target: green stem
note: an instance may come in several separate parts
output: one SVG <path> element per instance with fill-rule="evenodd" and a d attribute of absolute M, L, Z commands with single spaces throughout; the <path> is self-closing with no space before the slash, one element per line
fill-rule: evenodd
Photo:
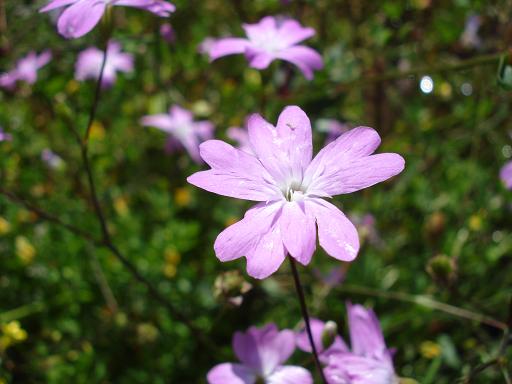
<path fill-rule="evenodd" d="M 450 314 L 454 316 L 478 322 L 504 331 L 508 329 L 507 324 L 484 314 L 472 311 L 437 301 L 429 297 L 421 295 L 412 295 L 407 293 L 382 291 L 366 287 L 347 284 L 345 284 L 337 289 L 339 291 L 352 294 L 357 294 L 394 300 L 411 303 L 437 310 Z"/>

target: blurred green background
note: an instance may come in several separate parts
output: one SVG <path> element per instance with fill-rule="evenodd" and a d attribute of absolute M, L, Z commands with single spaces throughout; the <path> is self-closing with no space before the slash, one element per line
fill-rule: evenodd
<path fill-rule="evenodd" d="M 90 153 L 99 194 L 115 244 L 154 286 L 213 341 L 216 351 L 206 350 L 195 335 L 149 294 L 107 249 L 97 247 L 0 195 L 0 383 L 204 383 L 206 372 L 217 363 L 236 360 L 230 348 L 233 332 L 273 321 L 281 328 L 297 326 L 301 316 L 288 265 L 262 283 L 246 276 L 244 260 L 221 264 L 213 253 L 213 240 L 224 227 L 240 218 L 251 203 L 213 195 L 186 184 L 186 177 L 200 168 L 185 153 L 165 154 L 165 134 L 138 124 L 143 115 L 163 112 L 174 103 L 193 110 L 197 118 L 214 121 L 217 137 L 226 139 L 226 128 L 242 124 L 247 114 L 258 112 L 273 123 L 284 106 L 294 104 L 304 109 L 313 122 L 316 151 L 325 143 L 317 120 L 328 118 L 374 127 L 384 139 L 380 152 L 398 152 L 406 159 L 406 171 L 388 182 L 354 194 L 336 197 L 333 202 L 354 218 L 372 214 L 376 224 L 359 228 L 364 245 L 355 263 L 343 265 L 318 250 L 309 267 L 300 269 L 313 316 L 337 322 L 341 333 L 346 337 L 345 300 L 372 306 L 381 320 L 388 346 L 396 348 L 395 363 L 397 374 L 425 383 L 453 383 L 497 355 L 503 333 L 499 328 L 507 322 L 512 291 L 512 195 L 499 180 L 499 169 L 512 155 L 511 93 L 497 83 L 499 53 L 506 53 L 512 42 L 511 1 L 360 1 L 256 1 L 176 0 L 177 11 L 169 19 L 177 35 L 175 44 L 166 43 L 159 35 L 161 20 L 146 12 L 116 7 L 114 37 L 137 59 L 134 73 L 120 76 L 113 87 L 103 92 L 91 134 Z M 2 1 L 0 70 L 8 70 L 30 50 L 52 49 L 54 60 L 40 71 L 35 86 L 22 85 L 14 92 L 0 92 L 0 125 L 13 136 L 12 142 L 0 142 L 0 186 L 98 238 L 101 232 L 90 201 L 79 149 L 68 127 L 71 123 L 84 131 L 94 91 L 94 82 L 78 83 L 73 77 L 75 61 L 80 50 L 98 43 L 98 30 L 76 40 L 64 40 L 57 33 L 49 15 L 37 13 L 44 1 Z M 249 68 L 243 56 L 233 56 L 210 63 L 197 47 L 206 37 L 242 36 L 241 22 L 257 22 L 263 15 L 289 15 L 318 30 L 315 37 L 305 42 L 323 55 L 326 67 L 310 83 L 286 63 L 276 62 L 263 72 Z M 510 372 L 510 352 L 474 378 L 473 383 L 505 383 Z M 58 167 L 49 167 L 40 157 L 47 147 L 63 159 Z M 220 279 L 226 271 L 240 271 L 234 280 L 246 280 L 220 290 Z M 344 282 L 331 286 L 321 279 L 335 268 L 344 274 Z M 478 15 L 480 24 L 475 36 L 466 34 L 469 17 Z M 421 77 L 429 76 L 435 85 L 431 93 L 421 92 Z M 241 288 L 245 292 L 240 306 L 231 303 Z M 296 351 L 293 360 L 299 364 L 307 356 Z"/>

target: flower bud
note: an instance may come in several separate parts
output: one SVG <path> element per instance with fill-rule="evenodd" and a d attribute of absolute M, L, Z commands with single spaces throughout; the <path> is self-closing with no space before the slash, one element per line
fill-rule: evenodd
<path fill-rule="evenodd" d="M 338 332 L 337 325 L 334 321 L 327 321 L 324 327 L 322 332 L 321 339 L 322 345 L 324 350 L 328 349 L 334 342 Z"/>
<path fill-rule="evenodd" d="M 457 268 L 456 259 L 445 255 L 440 254 L 431 258 L 427 264 L 426 270 L 432 278 L 436 282 L 443 285 L 450 285 L 456 280 L 457 276 Z"/>

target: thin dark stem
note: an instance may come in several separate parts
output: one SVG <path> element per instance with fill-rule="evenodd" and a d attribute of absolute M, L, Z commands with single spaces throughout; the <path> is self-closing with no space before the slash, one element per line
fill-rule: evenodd
<path fill-rule="evenodd" d="M 89 118 L 85 134 L 83 139 L 85 148 L 87 148 L 87 144 L 89 139 L 90 133 L 96 114 L 97 109 L 99 102 L 101 93 L 102 83 L 104 75 L 104 71 L 107 59 L 108 41 L 105 41 L 103 45 L 103 58 L 98 79 L 96 85 L 94 98 L 89 115 Z"/>
<path fill-rule="evenodd" d="M 9 191 L 2 187 L 0 187 L 0 194 L 4 196 L 9 200 L 14 203 L 21 206 L 34 213 L 40 218 L 47 221 L 52 222 L 66 229 L 72 233 L 80 237 L 85 239 L 90 242 L 96 244 L 100 243 L 89 233 L 84 231 L 79 228 L 65 222 L 56 216 L 46 212 L 40 208 L 30 203 L 21 197 Z"/>
<path fill-rule="evenodd" d="M 294 259 L 289 256 L 288 259 L 289 259 L 297 293 L 299 300 L 301 308 L 302 315 L 305 323 L 306 330 L 311 347 L 314 358 L 315 364 L 318 372 L 323 382 L 323 383 L 327 384 L 327 382 L 319 359 L 317 350 L 314 341 L 312 333 L 310 324 L 310 320 L 308 312 L 303 289 Z"/>
<path fill-rule="evenodd" d="M 111 241 L 109 236 L 108 241 L 95 239 L 93 235 L 65 222 L 59 218 L 28 202 L 24 199 L 5 189 L 0 186 L 0 194 L 4 196 L 12 202 L 23 207 L 36 214 L 42 219 L 58 225 L 72 233 L 99 247 L 106 248 L 117 258 L 136 280 L 145 286 L 151 296 L 169 310 L 176 319 L 184 324 L 199 341 L 204 346 L 213 352 L 215 349 L 213 343 L 205 336 L 203 332 L 184 315 L 173 306 L 171 302 L 164 298 L 158 290 L 153 286 L 151 282 L 142 275 L 137 269 Z"/>
<path fill-rule="evenodd" d="M 467 384 L 472 383 L 475 377 L 488 368 L 497 365 L 503 364 L 503 358 L 507 350 L 511 343 L 511 335 L 509 330 L 507 329 L 504 333 L 499 349 L 495 357 L 488 361 L 474 368 L 462 381 L 463 384 Z"/>
<path fill-rule="evenodd" d="M 119 250 L 113 243 L 108 227 L 106 217 L 99 200 L 96 186 L 88 154 L 87 139 L 96 109 L 94 106 L 98 103 L 100 87 L 98 86 L 90 116 L 85 139 L 80 144 L 82 159 L 90 192 L 90 197 L 101 229 L 102 241 L 103 246 L 109 249 L 112 253 L 135 278 L 146 287 L 151 296 L 167 308 L 172 315 L 186 326 L 195 337 L 205 346 L 211 350 L 215 349 L 213 345 L 205 336 L 199 328 L 197 327 L 168 300 L 162 296 L 149 280 L 145 278 L 131 262 Z M 101 84 L 102 73 L 100 75 L 98 84 Z M 106 50 L 104 56 L 104 63 L 106 56 Z M 104 64 L 101 69 L 103 73 Z"/>

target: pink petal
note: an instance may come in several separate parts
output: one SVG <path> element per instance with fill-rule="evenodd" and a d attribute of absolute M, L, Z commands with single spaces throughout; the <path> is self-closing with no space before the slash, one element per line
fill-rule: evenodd
<path fill-rule="evenodd" d="M 120 0 L 115 2 L 115 5 L 133 7 L 143 9 L 147 11 L 151 12 L 161 17 L 166 17 L 170 15 L 176 9 L 174 5 L 166 1 L 162 0 Z"/>
<path fill-rule="evenodd" d="M 327 363 L 330 353 L 348 351 L 347 347 L 343 340 L 340 336 L 336 336 L 334 342 L 327 350 L 323 347 L 322 340 L 322 335 L 325 325 L 323 321 L 311 317 L 310 322 L 313 339 L 317 351 L 320 355 L 320 359 L 323 363 Z M 303 327 L 301 331 L 296 334 L 296 341 L 297 347 L 303 351 L 311 353 L 312 351 L 306 329 Z"/>
<path fill-rule="evenodd" d="M 62 7 L 78 2 L 80 0 L 52 0 L 44 7 L 39 10 L 39 12 L 46 12 Z"/>
<path fill-rule="evenodd" d="M 202 163 L 202 159 L 200 155 L 200 151 L 199 147 L 200 143 L 199 137 L 192 131 L 185 136 L 180 138 L 181 143 L 187 152 L 190 156 L 196 163 L 200 164 Z"/>
<path fill-rule="evenodd" d="M 374 129 L 366 127 L 358 127 L 347 132 L 321 150 L 311 163 L 306 172 L 304 182 L 309 185 L 308 193 L 322 196 L 331 196 L 344 193 L 349 193 L 370 186 L 395 175 L 403 170 L 404 161 L 401 156 L 394 154 L 385 154 L 370 156 L 380 144 L 380 138 Z"/>
<path fill-rule="evenodd" d="M 261 240 L 271 229 L 276 216 L 279 212 L 281 207 L 281 203 L 264 204 L 266 203 L 259 203 L 247 211 L 243 219 L 227 228 L 219 234 L 215 242 L 214 247 L 216 254 L 220 261 L 224 262 L 233 260 L 243 256 L 248 256 L 257 246 Z"/>
<path fill-rule="evenodd" d="M 262 37 L 276 35 L 277 30 L 276 19 L 272 16 L 267 16 L 263 18 L 256 24 L 243 24 L 243 29 L 245 30 L 246 34 L 251 41 L 258 41 L 262 39 Z"/>
<path fill-rule="evenodd" d="M 291 106 L 284 109 L 279 118 L 277 128 L 270 124 L 257 114 L 251 116 L 248 121 L 248 128 L 250 141 L 257 157 L 277 182 L 286 183 L 291 179 L 300 180 L 312 156 L 311 126 L 309 120 L 304 112 L 299 107 Z M 286 184 L 281 187 L 286 188 Z"/>
<path fill-rule="evenodd" d="M 283 151 L 285 151 L 290 161 L 293 173 L 293 177 L 298 180 L 302 179 L 305 172 L 311 161 L 313 149 L 312 146 L 312 133 L 310 120 L 302 109 L 296 106 L 287 106 L 281 113 L 278 119 L 277 126 L 277 131 L 279 136 L 283 142 L 281 145 Z"/>
<path fill-rule="evenodd" d="M 355 227 L 337 207 L 321 199 L 311 199 L 306 202 L 306 210 L 310 212 L 315 216 L 318 228 L 318 235 L 320 246 L 331 256 L 339 260 L 346 261 L 351 261 L 355 259 L 359 250 L 359 240 L 357 231 Z"/>
<path fill-rule="evenodd" d="M 300 23 L 294 20 L 286 20 L 280 25 L 279 32 L 279 37 L 283 44 L 289 46 L 294 45 L 315 35 L 315 29 L 302 27 Z"/>
<path fill-rule="evenodd" d="M 286 257 L 286 251 L 282 239 L 281 231 L 279 225 L 273 225 L 260 239 L 255 248 L 249 252 L 246 258 L 247 260 L 247 273 L 251 276 L 257 279 L 265 279 L 278 270 Z"/>
<path fill-rule="evenodd" d="M 209 121 L 199 121 L 194 124 L 194 128 L 197 135 L 202 141 L 208 140 L 213 138 L 213 133 L 215 128 L 213 124 Z"/>
<path fill-rule="evenodd" d="M 39 70 L 41 68 L 48 64 L 52 58 L 52 54 L 50 50 L 44 50 L 36 59 L 36 65 Z"/>
<path fill-rule="evenodd" d="M 187 179 L 188 182 L 198 187 L 214 193 L 226 196 L 255 201 L 268 201 L 280 199 L 280 192 L 274 185 L 272 178 L 255 157 L 247 153 L 235 148 L 224 142 L 217 140 L 210 140 L 200 144 L 200 150 L 201 156 L 212 168 L 211 170 L 195 173 Z"/>
<path fill-rule="evenodd" d="M 60 15 L 58 22 L 58 30 L 60 34 L 67 38 L 78 38 L 84 35 L 93 29 L 102 17 L 106 6 L 104 2 L 99 2 L 79 1 L 68 8 Z"/>
<path fill-rule="evenodd" d="M 271 374 L 279 366 L 291 356 L 295 349 L 295 343 L 293 331 L 288 330 L 278 331 L 277 327 L 273 324 L 269 324 L 261 328 L 251 327 L 245 332 L 236 332 L 233 339 L 233 348 L 237 356 L 242 363 L 264 376 Z"/>
<path fill-rule="evenodd" d="M 316 51 L 311 48 L 304 46 L 293 46 L 280 51 L 275 54 L 276 58 L 288 61 L 297 66 L 302 72 L 306 79 L 311 80 L 313 77 L 313 70 L 319 70 L 323 68 L 323 60 L 320 54 Z"/>
<path fill-rule="evenodd" d="M 389 361 L 389 355 L 380 324 L 375 314 L 371 309 L 367 309 L 360 305 L 353 305 L 347 302 L 347 310 L 352 352 L 358 355 L 368 357 L 378 360 Z"/>
<path fill-rule="evenodd" d="M 256 379 L 255 374 L 248 368 L 243 365 L 239 364 L 229 363 L 224 363 L 214 367 L 208 372 L 207 377 L 208 384 L 254 384 Z"/>
<path fill-rule="evenodd" d="M 173 124 L 172 120 L 170 116 L 166 114 L 157 114 L 145 116 L 141 118 L 140 123 L 144 126 L 150 126 L 155 127 L 164 131 L 165 132 L 169 133 L 173 132 Z"/>
<path fill-rule="evenodd" d="M 280 222 L 281 231 L 284 245 L 291 256 L 304 265 L 309 264 L 316 247 L 316 229 L 314 216 L 307 216 L 304 210 L 304 205 L 296 202 L 288 202 L 284 204 Z"/>
<path fill-rule="evenodd" d="M 512 189 L 512 161 L 510 161 L 503 166 L 500 172 L 500 177 L 501 179 L 505 184 L 508 189 Z"/>
<path fill-rule="evenodd" d="M 236 54 L 240 54 L 244 53 L 249 43 L 247 39 L 239 38 L 223 38 L 214 41 L 208 49 L 209 56 L 212 61 L 216 59 L 224 56 Z"/>
<path fill-rule="evenodd" d="M 374 185 L 395 176 L 403 170 L 405 165 L 405 161 L 400 155 L 392 153 L 384 153 L 361 158 L 345 164 L 338 169 L 337 173 L 328 177 L 324 177 L 314 183 L 311 187 L 310 194 L 314 190 L 319 189 L 332 196 L 334 195 L 351 193 Z"/>
<path fill-rule="evenodd" d="M 274 371 L 271 375 L 266 378 L 266 384 L 313 384 L 313 379 L 311 373 L 307 370 L 301 367 L 295 366 L 281 366 Z"/>
<path fill-rule="evenodd" d="M 341 354 L 331 357 L 331 361 L 325 369 L 324 372 L 329 383 L 336 384 L 344 384 L 348 383 L 359 384 L 384 384 L 395 383 L 396 379 L 393 367 L 386 363 L 376 360 L 355 355 L 351 353 L 341 353 Z"/>
<path fill-rule="evenodd" d="M 275 58 L 274 56 L 265 51 L 251 49 L 250 47 L 245 50 L 245 54 L 249 62 L 250 67 L 261 70 L 267 68 Z"/>

